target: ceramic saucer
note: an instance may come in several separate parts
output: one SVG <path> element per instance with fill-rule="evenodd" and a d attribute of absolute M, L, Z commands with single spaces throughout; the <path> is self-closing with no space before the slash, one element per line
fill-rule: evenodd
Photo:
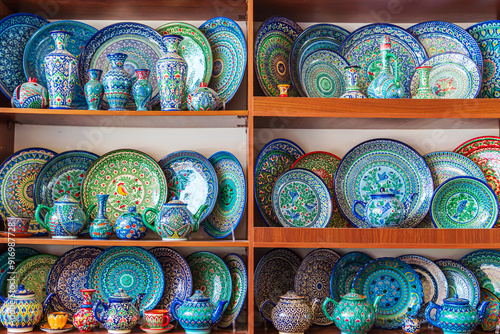
<path fill-rule="evenodd" d="M 34 233 L 24 232 L 15 232 L 15 233 L 4 231 L 0 231 L 0 235 L 7 238 L 11 237 L 14 238 L 26 238 L 30 237 L 34 235 Z"/>
<path fill-rule="evenodd" d="M 146 325 L 140 326 L 140 328 L 144 331 L 148 333 L 164 333 L 169 331 L 175 326 L 172 324 L 170 324 L 163 328 L 153 329 L 150 328 Z"/>
<path fill-rule="evenodd" d="M 73 329 L 73 325 L 69 324 L 67 324 L 61 329 L 52 329 L 49 324 L 42 324 L 44 325 L 40 325 L 40 329 L 46 332 L 50 333 L 54 333 L 54 334 L 58 333 L 62 333 L 67 332 Z"/>

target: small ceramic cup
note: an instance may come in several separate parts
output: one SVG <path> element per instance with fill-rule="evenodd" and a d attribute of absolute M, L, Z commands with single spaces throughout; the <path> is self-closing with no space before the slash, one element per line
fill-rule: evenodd
<path fill-rule="evenodd" d="M 68 313 L 66 312 L 54 312 L 49 314 L 47 318 L 49 325 L 52 329 L 63 329 L 65 326 L 67 322 L 68 318 Z"/>
<path fill-rule="evenodd" d="M 147 311 L 144 312 L 146 321 L 147 324 L 150 329 L 157 329 L 166 327 L 169 323 L 170 322 L 170 318 L 168 314 L 168 311 L 164 309 L 155 309 Z"/>
<path fill-rule="evenodd" d="M 7 229 L 9 233 L 24 233 L 28 232 L 29 225 L 31 220 L 30 218 L 18 217 L 7 217 Z"/>

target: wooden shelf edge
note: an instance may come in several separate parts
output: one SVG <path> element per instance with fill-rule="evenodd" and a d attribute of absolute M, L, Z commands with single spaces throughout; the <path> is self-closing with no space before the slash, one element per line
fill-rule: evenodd
<path fill-rule="evenodd" d="M 224 334 L 228 333 L 235 334 L 247 334 L 248 332 L 246 323 L 237 324 L 236 332 L 235 330 L 234 333 L 232 327 L 225 329 L 216 328 L 212 328 L 210 334 L 218 334 L 216 333 Z M 177 324 L 171 331 L 167 333 L 174 334 L 186 334 L 183 328 Z M 89 333 L 102 334 L 106 334 L 109 332 L 103 328 L 98 328 Z M 45 334 L 48 332 L 42 331 L 37 325 L 33 331 L 28 333 L 37 334 Z M 132 334 L 145 333 L 139 326 L 135 326 L 131 332 Z M 7 330 L 3 326 L 0 330 L 0 334 L 8 334 Z M 76 328 L 66 333 L 80 333 Z"/>
<path fill-rule="evenodd" d="M 192 111 L 120 111 L 98 110 L 53 109 L 28 109 L 6 108 L 0 108 L 0 115 L 17 115 L 21 114 L 26 115 L 58 115 L 79 116 L 77 115 L 86 116 L 132 116 L 248 116 L 248 110 L 226 110 Z"/>
<path fill-rule="evenodd" d="M 334 325 L 330 326 L 312 326 L 304 333 L 309 334 L 341 334 L 340 330 Z M 371 334 L 405 334 L 401 328 L 393 329 L 386 329 L 373 327 L 368 333 Z M 266 330 L 261 326 L 255 328 L 255 334 L 278 334 L 278 331 L 274 328 L 272 324 L 267 324 L 268 328 Z M 436 327 L 430 328 L 424 324 L 421 328 L 419 334 L 443 334 L 443 332 L 440 328 Z M 472 334 L 476 334 L 485 333 L 479 325 L 475 330 L 472 331 Z"/>

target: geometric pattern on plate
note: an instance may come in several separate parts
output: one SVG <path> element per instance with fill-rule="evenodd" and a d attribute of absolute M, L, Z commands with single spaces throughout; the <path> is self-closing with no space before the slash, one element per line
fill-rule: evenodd
<path fill-rule="evenodd" d="M 495 250 L 477 250 L 479 251 L 474 251 L 464 256 L 460 261 L 473 272 L 479 282 L 481 288 L 486 289 L 494 294 L 500 299 L 500 252 Z"/>
<path fill-rule="evenodd" d="M 46 289 L 47 279 L 50 271 L 58 257 L 53 255 L 44 255 L 36 255 L 27 259 L 20 263 L 13 274 L 15 284 L 16 286 L 23 284 L 28 291 L 34 292 L 36 299 L 42 304 L 47 295 Z"/>
<path fill-rule="evenodd" d="M 245 264 L 240 256 L 236 254 L 230 254 L 223 258 L 223 260 L 226 264 L 231 274 L 232 282 L 232 294 L 225 312 L 223 314 L 221 319 L 217 325 L 221 328 L 227 328 L 235 321 L 240 313 L 245 301 L 247 290 L 247 283 L 248 279 Z"/>
<path fill-rule="evenodd" d="M 453 295 L 457 294 L 459 298 L 467 299 L 472 307 L 475 308 L 478 306 L 480 299 L 480 287 L 477 279 L 473 272 L 461 263 L 461 262 L 449 259 L 442 259 L 434 261 L 439 267 L 445 275 L 448 282 L 449 290 L 448 296 L 450 299 Z"/>
<path fill-rule="evenodd" d="M 336 263 L 331 273 L 330 284 L 331 298 L 337 301 L 340 301 L 342 296 L 346 295 L 351 291 L 354 280 L 357 274 L 365 265 L 373 260 L 372 257 L 362 252 L 355 251 L 343 255 Z"/>

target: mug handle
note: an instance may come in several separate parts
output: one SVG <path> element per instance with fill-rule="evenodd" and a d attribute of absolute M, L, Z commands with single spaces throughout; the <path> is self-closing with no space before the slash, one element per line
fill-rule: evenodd
<path fill-rule="evenodd" d="M 168 314 L 169 313 L 165 313 L 162 325 L 162 327 L 166 327 L 170 322 L 170 318 Z"/>

